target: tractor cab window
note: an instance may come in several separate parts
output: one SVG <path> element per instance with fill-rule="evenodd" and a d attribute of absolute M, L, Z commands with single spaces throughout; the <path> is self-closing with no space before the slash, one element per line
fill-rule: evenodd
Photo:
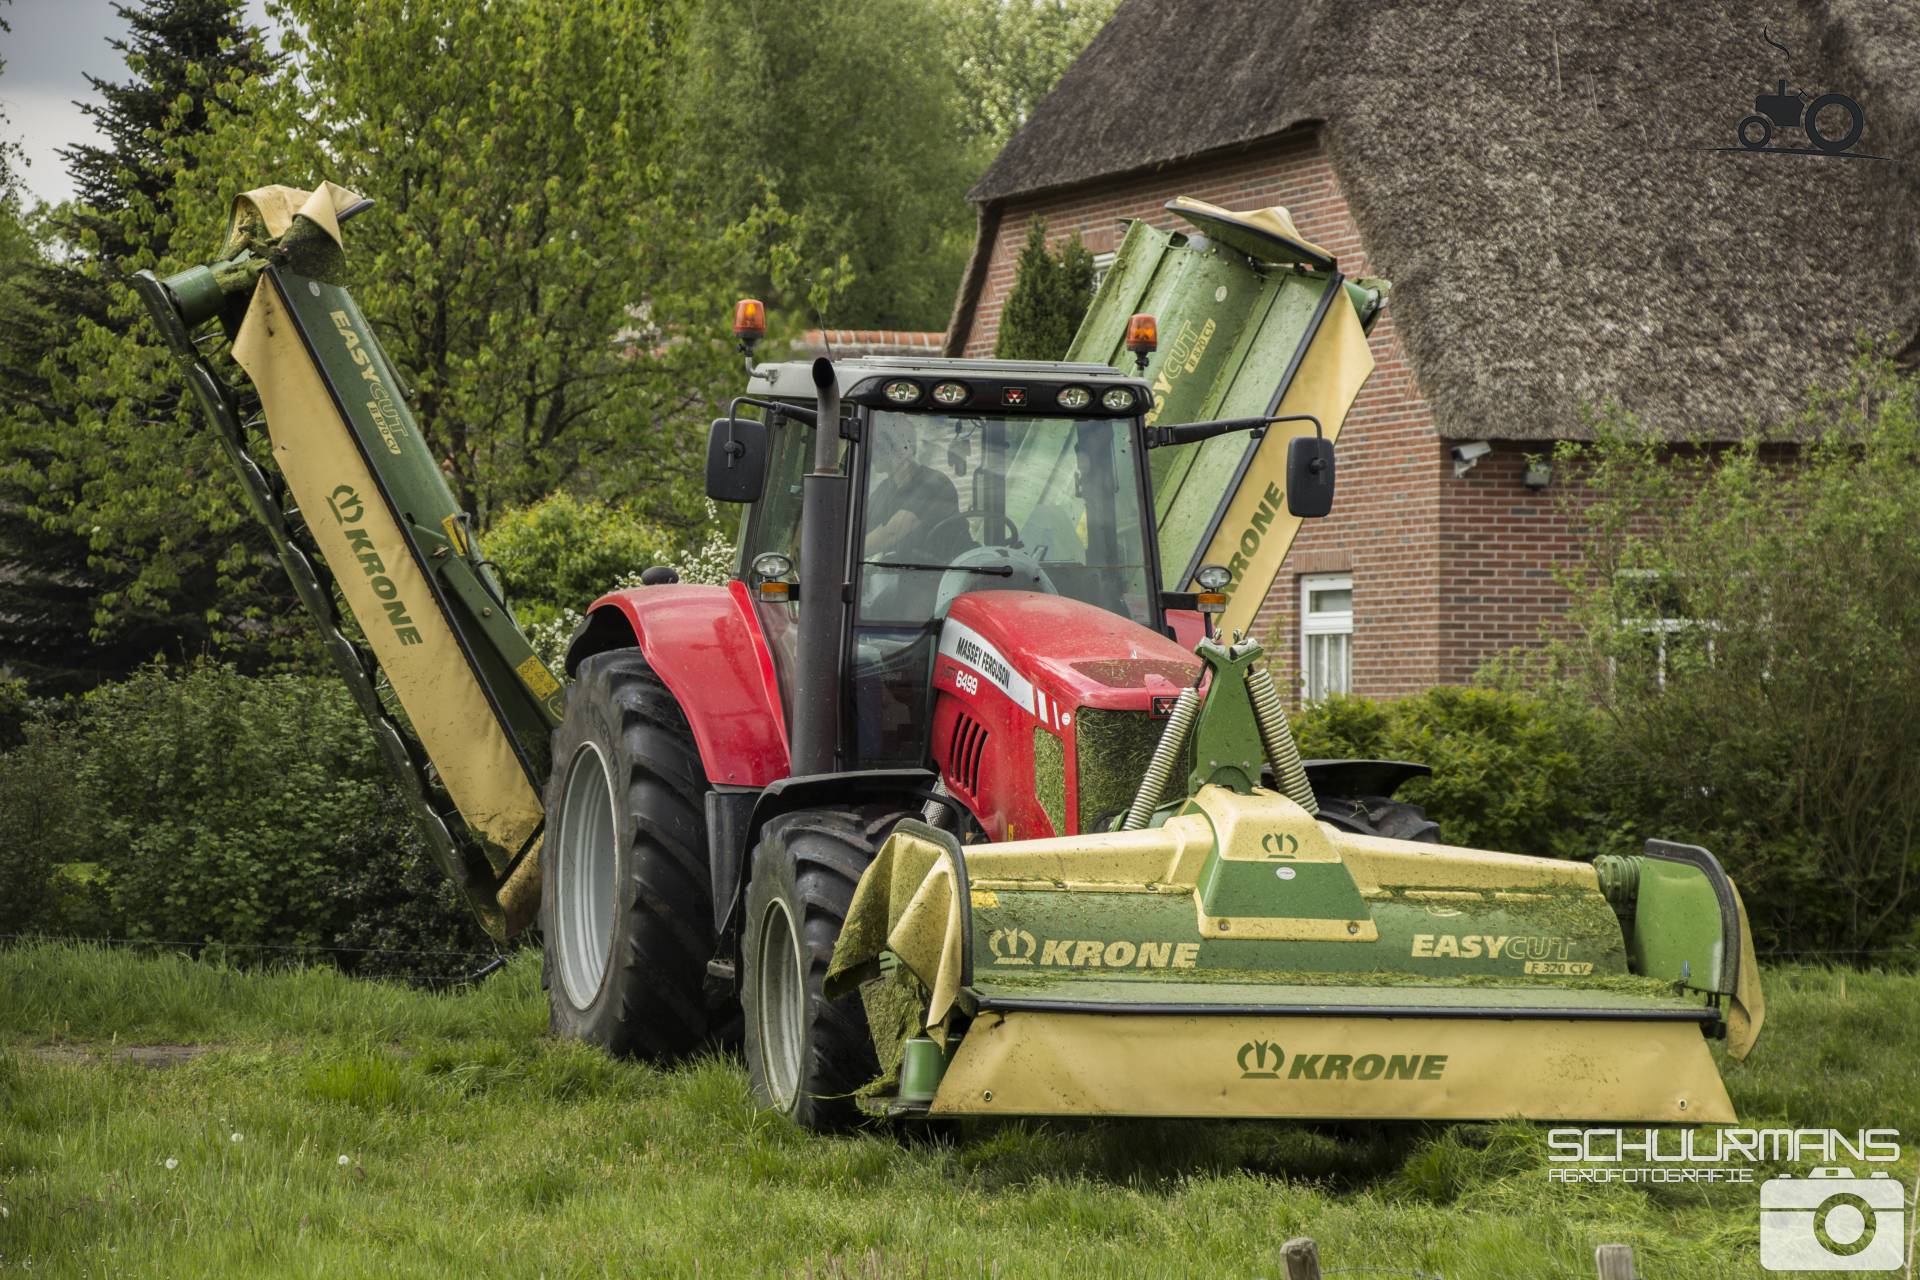
<path fill-rule="evenodd" d="M 1145 547 L 1143 488 L 1130 420 L 1105 419 L 954 417 L 881 411 L 869 422 L 867 460 L 859 499 L 857 608 L 853 668 L 857 754 L 864 763 L 920 762 L 924 754 L 932 663 L 940 623 L 956 595 L 974 591 L 1017 590 L 1066 595 L 1150 626 L 1154 619 Z"/>

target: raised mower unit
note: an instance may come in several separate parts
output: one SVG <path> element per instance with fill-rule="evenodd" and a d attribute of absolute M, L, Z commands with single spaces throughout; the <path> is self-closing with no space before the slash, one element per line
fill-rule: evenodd
<path fill-rule="evenodd" d="M 1365 336 L 1388 296 L 1385 281 L 1351 281 L 1277 209 L 1238 213 L 1177 199 L 1189 233 L 1132 228 L 1066 362 L 863 359 L 753 364 L 765 310 L 748 300 L 735 316 L 750 381 L 708 436 L 708 494 L 743 506 L 736 576 L 724 587 L 656 582 L 594 601 L 557 677 L 529 647 L 406 405 L 402 384 L 347 291 L 340 225 L 369 203 L 330 183 L 313 192 L 269 186 L 242 196 L 220 260 L 138 286 L 397 776 L 437 859 L 498 937 L 539 922 L 555 1033 L 667 1063 L 738 1034 L 761 1103 L 820 1129 L 862 1118 L 976 1114 L 1733 1120 L 1708 1041 L 1744 1057 L 1764 1019 L 1758 975 L 1739 894 L 1706 850 L 1649 840 L 1642 855 L 1571 862 L 1452 847 L 1394 789 L 1425 766 L 1392 761 L 1301 761 L 1258 645 L 1240 641 L 1302 521 L 1329 511 L 1339 425 L 1373 365 Z M 228 381 L 205 325 L 217 320 L 252 391 Z"/>

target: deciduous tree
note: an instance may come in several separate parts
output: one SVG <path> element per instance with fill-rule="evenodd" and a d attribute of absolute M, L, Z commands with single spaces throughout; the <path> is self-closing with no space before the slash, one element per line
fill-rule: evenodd
<path fill-rule="evenodd" d="M 1566 447 L 1561 463 L 1585 481 L 1570 493 L 1588 535 L 1585 562 L 1573 581 L 1577 635 L 1558 651 L 1565 670 L 1612 721 L 1626 766 L 1622 785 L 1639 789 L 1662 834 L 1713 848 L 1739 882 L 1762 942 L 1871 955 L 1876 948 L 1920 942 L 1920 613 L 1920 383 L 1878 356 L 1866 356 L 1843 389 L 1813 394 L 1806 412 L 1784 434 L 1797 449 L 1755 441 L 1726 451 L 1681 453 L 1618 414 L 1605 420 L 1594 445 Z"/>

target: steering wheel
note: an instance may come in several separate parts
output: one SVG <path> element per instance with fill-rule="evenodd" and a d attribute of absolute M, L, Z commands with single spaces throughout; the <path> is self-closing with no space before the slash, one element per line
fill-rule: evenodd
<path fill-rule="evenodd" d="M 1021 546 L 1018 528 L 1004 513 L 996 514 L 984 511 L 978 511 L 957 514 L 940 521 L 925 533 L 926 546 L 941 546 L 940 537 L 950 525 L 961 524 L 977 519 L 987 521 L 997 520 L 1007 536 L 999 545 L 1016 548 Z"/>

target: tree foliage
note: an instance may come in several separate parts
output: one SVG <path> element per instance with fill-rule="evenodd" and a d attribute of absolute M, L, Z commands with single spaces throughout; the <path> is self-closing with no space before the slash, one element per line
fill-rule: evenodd
<path fill-rule="evenodd" d="M 1600 744 L 1590 712 L 1581 704 L 1560 696 L 1516 690 L 1441 686 L 1391 702 L 1336 695 L 1304 707 L 1292 720 L 1302 753 L 1307 758 L 1408 760 L 1428 764 L 1433 775 L 1404 784 L 1396 798 L 1423 805 L 1449 844 L 1542 856 L 1591 856 L 1593 818 L 1604 803 L 1603 780 L 1589 767 Z"/>
<path fill-rule="evenodd" d="M 485 525 L 496 511 L 571 484 L 596 484 L 634 494 L 654 520 L 685 526 L 700 513 L 691 501 L 695 437 L 720 389 L 739 377 L 722 318 L 749 234 L 773 235 L 785 220 L 776 200 L 762 192 L 725 225 L 708 221 L 707 206 L 676 189 L 671 60 L 686 17 L 680 5 L 538 0 L 517 6 L 512 22 L 486 5 L 422 6 L 401 1 L 289 0 L 286 50 L 303 74 L 274 84 L 262 113 L 299 139 L 300 155 L 278 158 L 314 180 L 326 175 L 380 202 L 349 234 L 355 294 L 412 387 L 417 413 L 460 498 Z"/>
<path fill-rule="evenodd" d="M 142 0 L 128 12 L 125 79 L 97 82 L 93 112 L 104 141 L 68 152 L 79 196 L 46 226 L 51 250 L 0 325 L 0 559 L 10 562 L 4 655 L 22 669 L 82 683 L 131 668 L 154 652 L 228 655 L 254 667 L 302 655 L 304 633 L 274 564 L 126 281 L 142 267 L 165 273 L 205 259 L 219 242 L 232 195 L 252 185 L 336 180 L 379 202 L 348 229 L 350 284 L 406 380 L 428 439 L 481 525 L 557 490 L 608 499 L 692 551 L 702 544 L 697 432 L 740 375 L 721 319 L 737 293 L 763 289 L 775 302 L 776 337 L 823 316 L 840 323 L 936 326 L 945 319 L 973 223 L 962 196 L 998 138 L 969 115 L 996 76 L 1008 79 L 999 121 L 1047 85 L 1106 4 L 883 1 L 878 9 L 771 0 L 525 2 L 509 17 L 492 5 L 286 0 L 271 10 L 286 31 L 276 64 L 234 0 Z M 983 64 L 975 40 L 1005 41 Z"/>
<path fill-rule="evenodd" d="M 1076 232 L 1055 254 L 1047 249 L 1045 221 L 1037 216 L 1029 221 L 1027 240 L 1017 260 L 1014 284 L 1001 313 L 995 348 L 996 358 L 1056 360 L 1064 357 L 1091 301 L 1093 289 L 1093 261 Z"/>
<path fill-rule="evenodd" d="M 740 216 L 769 188 L 806 219 L 799 247 L 809 261 L 845 271 L 848 286 L 834 313 L 792 294 L 778 300 L 818 311 L 830 323 L 927 330 L 945 325 L 973 227 L 963 196 L 981 162 L 964 143 L 961 109 L 940 10 L 919 0 L 869 0 L 859 5 L 820 4 L 815 0 L 719 0 L 700 6 L 690 24 L 679 92 L 688 138 L 685 178 Z"/>
<path fill-rule="evenodd" d="M 91 78 L 98 99 L 84 108 L 105 141 L 63 151 L 79 196 L 47 213 L 36 228 L 56 250 L 18 260 L 0 319 L 0 573 L 0 643 L 11 660 L 46 688 L 69 687 L 128 670 L 156 652 L 196 652 L 228 633 L 276 634 L 277 595 L 260 580 L 263 540 L 241 521 L 229 487 L 207 478 L 217 463 L 207 442 L 171 431 L 185 395 L 177 376 L 131 333 L 145 324 L 133 309 L 125 281 L 135 269 L 165 258 L 179 224 L 172 154 L 230 113 L 230 88 L 269 67 L 258 33 L 244 26 L 239 0 L 150 0 L 122 11 L 129 24 L 127 39 L 113 42 L 130 71 L 124 82 Z M 143 353 L 128 360 L 129 341 Z"/>
<path fill-rule="evenodd" d="M 4 105 L 0 103 L 0 206 L 11 206 L 16 200 L 23 160 L 20 146 L 12 137 L 7 127 L 8 119 Z M 12 29 L 4 18 L 0 18 L 0 33 L 7 33 Z M 4 74 L 6 63 L 4 58 L 0 58 L 0 75 Z M 11 208 L 0 211 L 0 217 L 12 214 Z M 0 4 L 10 4 L 12 0 L 0 0 Z"/>
<path fill-rule="evenodd" d="M 963 129 L 969 140 L 983 145 L 991 157 L 1028 119 L 1033 109 L 1077 58 L 1117 7 L 1118 0 L 942 0 L 948 34 L 949 59 L 960 88 Z"/>
<path fill-rule="evenodd" d="M 24 742 L 0 756 L 0 858 L 0 930 L 71 932 L 246 948 L 313 947 L 478 948 L 485 940 L 462 902 L 429 862 L 344 686 L 332 678 L 297 676 L 244 677 L 230 668 L 202 664 L 176 671 L 155 665 L 29 719 Z M 400 957 L 322 951 L 322 958 L 367 971 L 391 971 Z"/>
<path fill-rule="evenodd" d="M 567 610 L 579 610 L 620 581 L 675 557 L 677 540 L 663 530 L 608 504 L 557 493 L 539 502 L 507 512 L 488 533 L 484 545 L 486 556 L 499 572 L 517 618 L 524 628 L 550 623 Z"/>
<path fill-rule="evenodd" d="M 1681 455 L 1619 413 L 1607 418 L 1594 444 L 1564 447 L 1562 463 L 1583 480 L 1572 501 L 1587 534 L 1585 562 L 1572 579 L 1576 635 L 1554 654 L 1563 674 L 1606 713 L 1623 763 L 1622 782 L 1665 834 L 1716 849 L 1740 883 L 1757 928 L 1770 939 L 1866 954 L 1876 947 L 1920 940 L 1920 520 L 1920 383 L 1869 353 L 1839 392 L 1816 392 L 1789 436 L 1806 442 L 1795 449 L 1759 442 Z"/>
<path fill-rule="evenodd" d="M 330 177 L 379 201 L 348 230 L 350 278 L 363 308 L 409 383 L 422 426 L 461 500 L 485 524 L 495 511 L 564 487 L 627 494 L 648 519 L 697 542 L 699 429 L 739 373 L 722 320 L 750 245 L 775 237 L 786 216 L 771 194 L 728 223 L 676 191 L 668 51 L 682 36 L 679 6 L 541 1 L 506 23 L 488 6 L 289 0 L 285 70 L 264 71 L 223 36 L 216 59 L 181 72 L 194 91 L 126 93 L 124 101 L 164 112 L 135 132 L 158 151 L 130 153 L 123 192 L 85 207 L 70 226 L 73 266 L 104 302 L 50 305 L 44 395 L 21 397 L 5 418 L 7 474 L 44 528 L 85 539 L 96 645 L 110 635 L 174 627 L 173 649 L 259 657 L 281 652 L 302 631 L 227 472 L 125 279 L 142 266 L 164 273 L 203 259 L 218 245 L 233 194 L 271 181 L 308 186 Z M 155 50 L 129 53 L 140 77 L 155 74 Z M 150 0 L 213 12 L 216 0 Z M 796 257 L 772 255 L 773 271 L 784 281 Z"/>

